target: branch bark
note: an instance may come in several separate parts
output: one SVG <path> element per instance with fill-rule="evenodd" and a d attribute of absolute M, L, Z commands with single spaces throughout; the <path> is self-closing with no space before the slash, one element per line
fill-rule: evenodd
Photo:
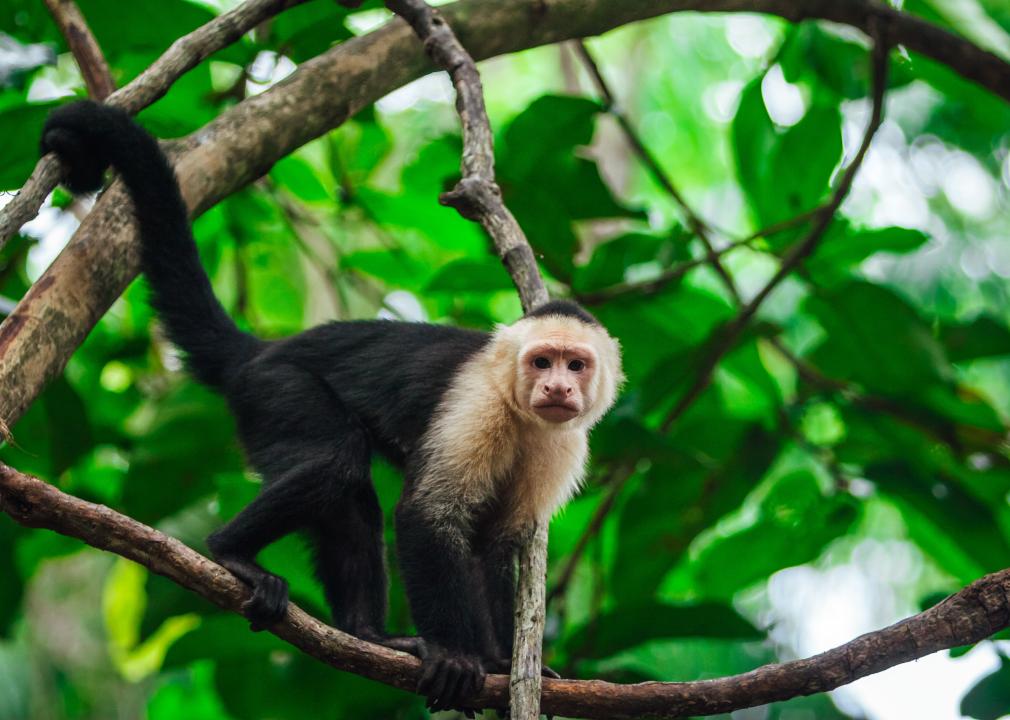
<path fill-rule="evenodd" d="M 250 0 L 175 41 L 149 68 L 117 92 L 109 77 L 109 92 L 99 95 L 93 90 L 88 78 L 92 67 L 97 73 L 98 61 L 93 56 L 96 52 L 107 75 L 109 71 L 91 34 L 86 32 L 94 49 L 86 47 L 89 43 L 81 41 L 83 55 L 79 55 L 68 34 L 68 41 L 85 77 L 90 93 L 97 99 L 102 99 L 133 114 L 161 98 L 178 78 L 215 52 L 238 40 L 241 36 L 268 18 L 306 0 Z M 55 154 L 49 154 L 40 159 L 32 173 L 15 197 L 0 212 L 0 249 L 26 223 L 37 215 L 45 199 L 62 178 L 63 170 Z M 51 9 L 55 6 L 65 13 L 67 6 L 76 7 L 67 0 L 46 0 Z M 63 22 L 56 18 L 63 31 Z"/>
<path fill-rule="evenodd" d="M 645 717 L 667 718 L 717 714 L 830 690 L 876 672 L 942 650 L 977 643 L 1010 625 L 1010 568 L 984 577 L 937 605 L 917 615 L 810 658 L 765 666 L 744 674 L 716 679 L 681 683 L 653 682 L 625 685 L 598 680 L 543 680 L 541 712 L 562 716 L 615 720 Z M 24 526 L 49 529 L 132 560 L 198 594 L 225 610 L 239 612 L 250 590 L 215 563 L 172 538 L 108 508 L 67 495 L 48 484 L 0 464 L 0 509 Z M 421 663 L 411 656 L 365 642 L 322 624 L 292 604 L 285 619 L 270 631 L 299 649 L 331 666 L 409 691 L 415 688 Z M 477 699 L 478 707 L 505 708 L 508 698 L 508 679 L 492 674 Z"/>
<path fill-rule="evenodd" d="M 67 42 L 80 70 L 90 97 L 102 101 L 115 90 L 115 85 L 103 54 L 81 11 L 73 0 L 45 0 L 46 5 Z"/>

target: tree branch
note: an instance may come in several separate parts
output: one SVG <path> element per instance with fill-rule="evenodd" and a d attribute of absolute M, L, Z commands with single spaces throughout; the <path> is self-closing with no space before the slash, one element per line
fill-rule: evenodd
<path fill-rule="evenodd" d="M 449 73 L 456 92 L 456 108 L 462 123 L 463 149 L 461 164 L 462 178 L 451 191 L 442 194 L 440 202 L 457 210 L 463 217 L 480 223 L 490 237 L 499 256 L 508 270 L 519 293 L 523 308 L 529 311 L 547 302 L 548 296 L 531 248 L 520 226 L 502 201 L 500 187 L 495 183 L 493 137 L 485 106 L 481 81 L 475 62 L 439 13 L 422 0 L 387 0 L 386 5 L 410 24 L 434 62 Z"/>
<path fill-rule="evenodd" d="M 97 95 L 87 75 L 100 59 L 106 75 L 108 70 L 95 43 L 94 48 L 97 60 L 90 54 L 81 69 L 92 96 L 124 109 L 133 114 L 161 98 L 178 78 L 215 52 L 238 40 L 241 36 L 269 17 L 306 0 L 250 0 L 175 41 L 150 67 L 121 89 L 110 94 Z M 55 154 L 50 153 L 40 159 L 31 175 L 12 200 L 0 210 L 0 249 L 27 222 L 37 215 L 45 199 L 62 178 L 63 170 Z M 70 0 L 46 0 L 51 9 L 55 5 L 63 12 L 68 6 L 75 7 Z M 82 60 L 68 34 L 68 41 L 80 65 Z M 94 38 L 87 32 L 88 37 L 93 44 Z M 82 17 L 79 24 L 86 29 Z"/>
<path fill-rule="evenodd" d="M 299 67 L 292 75 L 268 91 L 237 104 L 177 148 L 176 170 L 191 211 L 196 214 L 263 174 L 270 165 L 303 144 L 342 123 L 351 114 L 430 69 L 403 23 L 392 23 L 372 33 L 346 41 Z M 838 3 L 821 0 L 659 0 L 649 3 L 629 3 L 618 0 L 465 0 L 439 8 L 477 59 L 564 40 L 599 34 L 620 25 L 674 11 L 691 10 L 769 12 L 796 20 L 817 17 L 867 28 L 871 18 L 885 17 L 892 41 L 949 64 L 953 69 L 1010 99 L 1010 65 L 958 37 L 913 18 L 867 0 Z M 137 272 L 136 237 L 123 192 L 107 191 L 59 257 L 0 326 L 0 421 L 12 426 L 48 380 L 60 373 L 68 357 Z M 0 238 L 9 237 L 35 212 L 60 175 L 54 158 L 47 156 L 17 198 L 0 211 Z M 141 106 L 158 95 L 156 78 L 150 78 L 159 62 L 121 91 L 125 107 Z M 182 64 L 195 49 L 182 50 L 183 38 L 162 57 Z M 233 11 L 271 6 L 279 0 L 256 0 Z M 154 84 L 139 83 L 149 77 Z M 195 32 L 209 32 L 210 25 Z"/>
<path fill-rule="evenodd" d="M 109 96 L 115 89 L 115 85 L 101 49 L 74 0 L 45 0 L 46 5 L 67 42 L 80 70 L 89 94 L 93 98 L 100 101 Z"/>
<path fill-rule="evenodd" d="M 625 685 L 598 680 L 544 680 L 541 711 L 548 714 L 610 720 L 644 717 L 670 718 L 717 714 L 830 690 L 888 668 L 942 650 L 977 643 L 1010 625 L 1010 569 L 986 576 L 920 614 L 810 658 L 765 666 L 747 673 L 716 679 L 681 683 L 653 682 Z M 25 527 L 46 528 L 132 560 L 198 594 L 224 609 L 238 613 L 250 590 L 220 566 L 172 538 L 104 506 L 93 504 L 66 494 L 44 482 L 0 464 L 0 509 Z M 360 640 L 323 624 L 292 604 L 285 619 L 270 631 L 311 656 L 334 667 L 409 691 L 415 688 L 421 663 L 411 656 Z M 508 697 L 507 678 L 492 674 L 477 699 L 478 707 L 505 708 Z"/>
<path fill-rule="evenodd" d="M 485 106 L 481 81 L 475 62 L 442 17 L 423 0 L 387 0 L 386 5 L 410 24 L 422 42 L 428 55 L 449 74 L 456 91 L 456 108 L 461 120 L 463 141 L 461 165 L 462 177 L 454 189 L 440 196 L 440 202 L 455 209 L 464 217 L 480 223 L 487 233 L 518 291 L 523 308 L 528 311 L 545 303 L 549 298 L 531 247 L 518 223 L 502 201 L 501 192 L 495 180 L 493 137 Z M 545 617 L 545 581 L 547 561 L 547 524 L 537 522 L 518 550 L 518 580 L 516 589 L 514 635 L 509 693 L 509 715 L 512 720 L 537 720 L 540 715 L 542 648 Z"/>

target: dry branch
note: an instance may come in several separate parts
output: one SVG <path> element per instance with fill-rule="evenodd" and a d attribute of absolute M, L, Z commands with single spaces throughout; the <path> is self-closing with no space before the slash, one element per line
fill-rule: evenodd
<path fill-rule="evenodd" d="M 257 25 L 272 16 L 306 0 L 250 0 L 175 41 L 153 64 L 126 86 L 112 93 L 97 94 L 88 78 L 92 67 L 98 72 L 97 62 L 92 53 L 96 53 L 103 67 L 105 63 L 97 47 L 82 50 L 87 56 L 79 55 L 68 35 L 68 41 L 85 77 L 90 93 L 97 99 L 107 98 L 107 103 L 135 113 L 161 98 L 178 78 L 215 52 L 234 42 Z M 0 212 L 0 249 L 26 223 L 37 215 L 45 199 L 58 183 L 63 171 L 55 154 L 49 154 L 40 159 L 32 173 L 18 193 Z M 46 0 L 50 7 L 57 6 L 63 11 L 74 4 L 65 0 Z M 109 78 L 110 92 L 114 87 Z M 88 34 L 92 45 L 95 39 Z"/>
<path fill-rule="evenodd" d="M 115 85 L 101 49 L 74 0 L 45 0 L 46 5 L 67 42 L 70 50 L 77 63 L 90 96 L 98 101 L 103 100 L 115 90 Z"/>
<path fill-rule="evenodd" d="M 744 674 L 717 679 L 679 683 L 653 682 L 625 685 L 596 680 L 543 680 L 542 712 L 562 716 L 616 720 L 643 717 L 672 718 L 694 715 L 712 715 L 830 690 L 876 672 L 942 650 L 977 643 L 1010 625 L 1010 569 L 985 576 L 927 611 L 811 658 L 764 666 Z M 221 567 L 184 544 L 111 509 L 70 496 L 44 482 L 0 464 L 0 509 L 24 526 L 49 529 L 132 560 L 194 592 L 225 610 L 238 612 L 250 590 Z M 323 624 L 291 604 L 287 617 L 270 631 L 310 655 L 334 667 L 410 691 L 415 688 L 420 664 L 414 657 L 367 643 Z M 477 701 L 480 707 L 504 708 L 508 697 L 508 684 L 505 676 L 490 675 Z"/>

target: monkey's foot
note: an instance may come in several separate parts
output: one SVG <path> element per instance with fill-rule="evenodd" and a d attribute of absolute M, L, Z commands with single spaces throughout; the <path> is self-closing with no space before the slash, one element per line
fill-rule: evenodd
<path fill-rule="evenodd" d="M 285 617 L 289 600 L 288 595 L 288 584 L 284 579 L 267 571 L 252 560 L 235 554 L 221 551 L 219 545 L 218 532 L 208 537 L 208 545 L 216 562 L 228 570 L 253 590 L 252 596 L 242 605 L 242 612 L 250 621 L 250 628 L 254 631 L 262 631 L 277 623 Z"/>
<path fill-rule="evenodd" d="M 466 701 L 474 698 L 483 688 L 486 677 L 486 671 L 479 656 L 447 649 L 430 642 L 425 642 L 421 676 L 416 691 L 426 697 L 427 705 L 432 711 L 457 710 L 472 718 L 476 708 Z"/>
<path fill-rule="evenodd" d="M 285 617 L 289 600 L 288 595 L 288 584 L 284 579 L 272 574 L 266 574 L 254 584 L 253 594 L 243 607 L 243 612 L 250 621 L 250 628 L 254 631 L 262 631 L 277 623 Z"/>

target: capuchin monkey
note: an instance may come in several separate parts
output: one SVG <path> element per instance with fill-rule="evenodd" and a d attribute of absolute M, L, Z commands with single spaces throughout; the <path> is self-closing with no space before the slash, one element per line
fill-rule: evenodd
<path fill-rule="evenodd" d="M 553 301 L 490 333 L 431 324 L 384 321 L 332 322 L 283 340 L 265 341 L 240 330 L 222 308 L 200 263 L 175 175 L 156 141 L 123 111 L 84 100 L 58 109 L 47 119 L 40 149 L 57 153 L 67 168 L 65 184 L 73 193 L 98 190 L 108 165 L 117 170 L 132 196 L 140 229 L 142 269 L 151 286 L 151 302 L 172 342 L 184 351 L 191 374 L 226 397 L 250 466 L 264 479 L 261 492 L 243 511 L 207 539 L 214 558 L 253 589 L 244 611 L 255 629 L 267 628 L 286 616 L 288 584 L 256 563 L 259 551 L 288 533 L 303 532 L 314 546 L 315 566 L 337 628 L 365 639 L 416 654 L 423 663 L 418 689 L 434 710 L 463 707 L 481 690 L 487 671 L 507 671 L 511 659 L 517 548 L 537 522 L 545 522 L 579 487 L 587 460 L 587 432 L 611 406 L 623 379 L 618 344 L 591 315 L 573 302 Z M 370 477 L 370 460 L 377 452 L 404 470 L 405 483 L 395 516 L 398 555 L 418 638 L 388 636 L 385 631 L 387 584 L 381 510 Z"/>

